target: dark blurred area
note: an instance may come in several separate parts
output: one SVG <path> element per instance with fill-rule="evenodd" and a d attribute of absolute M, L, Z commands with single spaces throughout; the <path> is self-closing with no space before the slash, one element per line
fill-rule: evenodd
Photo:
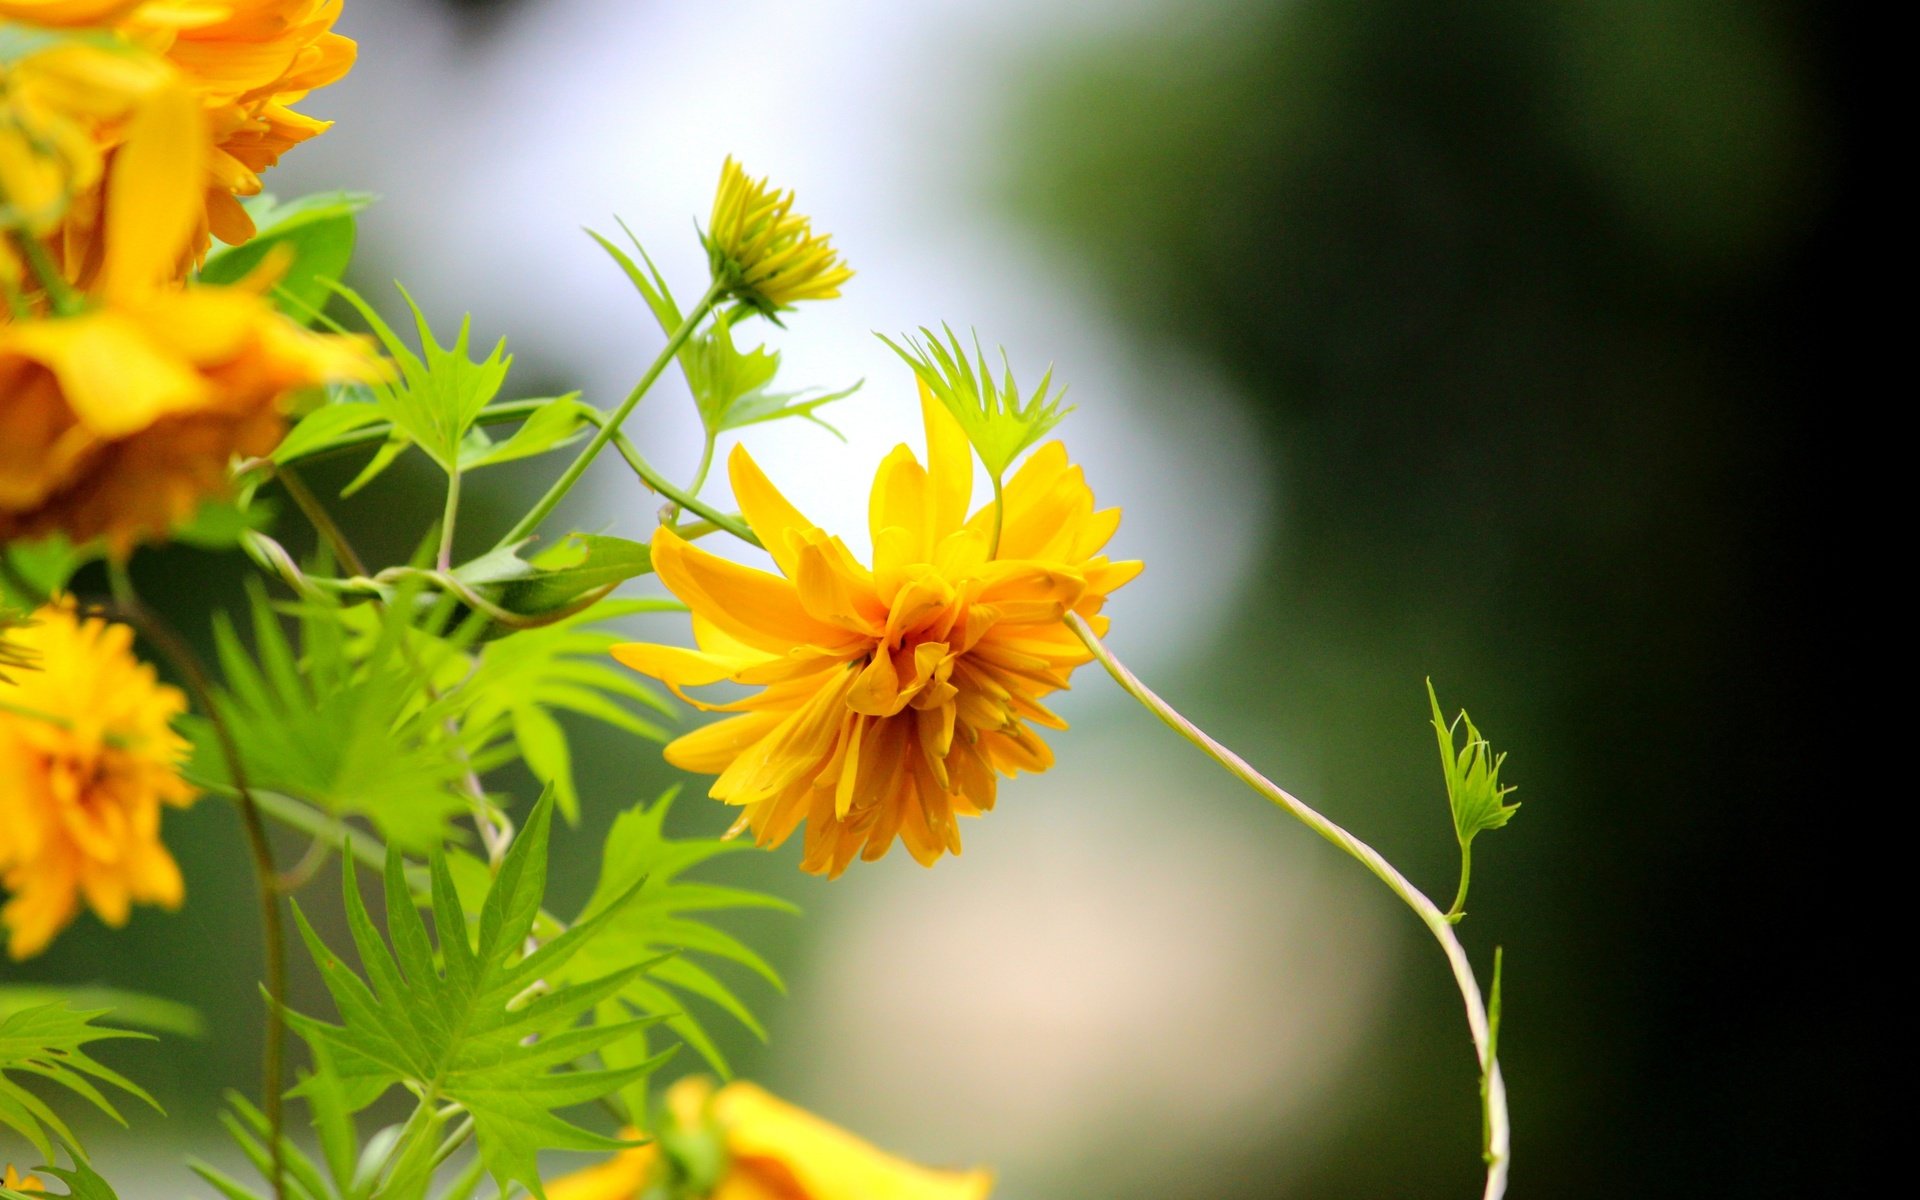
<path fill-rule="evenodd" d="M 1515 1197 L 1828 1196 L 1861 1154 L 1848 1095 L 1854 1050 L 1824 1032 L 1833 984 L 1814 951 L 1849 930 L 1826 859 L 1805 743 L 1835 654 L 1822 547 L 1835 443 L 1831 322 L 1851 178 L 1837 16 L 1815 4 L 1626 0 L 1603 5 L 1256 2 L 1166 9 L 1105 36 L 999 46 L 995 158 L 952 182 L 1049 240 L 1082 281 L 1077 300 L 1137 338 L 1203 361 L 1252 407 L 1281 484 L 1259 580 L 1227 628 L 1161 690 L 1230 745 L 1311 747 L 1317 802 L 1443 899 L 1454 887 L 1422 677 L 1505 751 L 1523 809 L 1511 828 L 1477 841 L 1471 916 L 1460 928 L 1485 977 L 1496 944 L 1507 954 L 1502 1052 L 1515 1111 Z M 1291 1126 L 1240 1139 L 1199 1188 L 1169 1179 L 1166 1196 L 1360 1198 L 1478 1195 L 1473 1065 L 1451 979 L 1409 917 L 1394 992 L 1302 1154 Z M 258 955 L 250 889 L 231 812 L 205 802 L 168 827 L 194 892 L 181 916 L 137 912 L 130 938 L 81 921 L 25 977 L 142 985 L 202 1008 L 217 1036 L 137 1059 L 138 1077 L 188 1118 L 208 1116 L 221 1084 L 253 1079 Z M 239 595 L 240 563 L 178 548 L 134 563 L 144 593 L 182 621 Z M 655 753 L 581 728 L 581 769 L 624 805 L 670 780 Z M 401 468 L 344 509 L 377 558 L 405 556 L 388 513 L 422 503 L 432 479 Z M 536 0 L 434 0 L 481 42 L 542 7 Z M 823 934 L 773 920 L 730 926 L 790 969 Z M 505 516 L 532 468 L 476 496 Z M 592 883 L 583 864 L 556 885 L 577 903 Z M 744 1034 L 728 1048 L 750 1070 L 765 1060 Z M 753 881 L 798 890 L 785 860 Z M 675 821 L 707 831 L 711 815 L 683 803 Z M 1193 497 L 1199 538 L 1209 497 Z"/>
<path fill-rule="evenodd" d="M 1518 1196 L 1821 1196 L 1862 1140 L 1842 1106 L 1845 1051 L 1808 1027 L 1831 986 L 1803 949 L 1833 937 L 1799 738 L 1831 658 L 1817 557 L 1834 454 L 1828 323 L 1847 181 L 1833 12 L 1821 6 L 1660 0 L 1594 5 L 1301 2 L 1255 6 L 1052 60 L 1017 126 L 1031 137 L 1003 177 L 1005 200 L 1094 264 L 1090 302 L 1110 305 L 1143 336 L 1198 347 L 1250 397 L 1282 467 L 1285 509 L 1260 590 L 1203 674 L 1224 684 L 1207 699 L 1217 730 L 1275 720 L 1324 753 L 1328 804 L 1424 881 L 1445 879 L 1447 860 L 1419 820 L 1431 752 L 1407 721 L 1425 672 L 1505 748 L 1526 808 L 1507 835 L 1486 838 L 1465 936 L 1483 963 L 1495 941 L 1507 952 L 1505 1057 L 1515 1105 Z M 1473 1166 L 1447 1150 L 1469 1134 L 1445 981 L 1437 964 L 1396 1000 L 1397 1039 L 1375 1040 L 1367 1087 L 1303 1197 L 1466 1196 Z"/>

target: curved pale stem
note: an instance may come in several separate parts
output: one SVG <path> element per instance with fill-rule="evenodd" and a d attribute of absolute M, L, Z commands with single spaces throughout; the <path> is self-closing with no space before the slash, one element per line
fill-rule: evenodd
<path fill-rule="evenodd" d="M 1505 1195 L 1509 1166 L 1511 1137 L 1505 1087 L 1496 1055 L 1486 1002 L 1465 951 L 1444 912 L 1369 845 L 1265 777 L 1242 758 L 1197 727 L 1144 684 L 1118 660 L 1080 616 L 1069 613 L 1064 620 L 1113 679 L 1148 710 L 1247 785 L 1361 863 L 1413 910 L 1439 943 L 1447 959 L 1462 998 L 1483 1081 L 1487 1175 L 1483 1200 L 1498 1200 Z"/>
<path fill-rule="evenodd" d="M 568 493 L 596 457 L 609 443 L 627 418 L 679 352 L 725 290 L 721 282 L 715 281 L 698 303 L 687 314 L 654 361 L 621 404 L 600 426 L 596 434 L 540 500 L 496 545 L 503 546 L 518 542 L 532 533 Z"/>

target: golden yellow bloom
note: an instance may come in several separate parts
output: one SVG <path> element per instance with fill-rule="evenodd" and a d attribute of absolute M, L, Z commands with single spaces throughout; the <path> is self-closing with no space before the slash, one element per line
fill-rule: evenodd
<path fill-rule="evenodd" d="M 370 378 L 378 369 L 363 340 L 312 334 L 289 321 L 253 287 L 179 289 L 168 284 L 200 211 L 198 164 L 207 152 L 199 102 L 175 86 L 144 98 L 130 120 L 127 141 L 114 157 L 105 223 L 107 252 L 85 309 L 77 314 L 0 324 L 0 541 L 61 531 L 77 544 L 100 536 L 121 556 L 141 537 L 161 535 L 224 485 L 231 457 L 269 452 L 283 431 L 280 401 L 292 391 L 332 380 Z"/>
<path fill-rule="evenodd" d="M 734 297 L 768 314 L 799 301 L 837 298 L 840 286 L 854 274 L 838 258 L 827 236 L 814 235 L 808 217 L 793 213 L 794 193 L 770 190 L 765 179 L 753 180 L 731 156 L 725 160 L 706 238 L 714 279 L 725 282 Z"/>
<path fill-rule="evenodd" d="M 180 691 L 157 682 L 153 668 L 133 656 L 131 629 L 95 618 L 81 619 L 67 603 L 44 606 L 15 638 L 39 658 L 38 668 L 0 684 L 0 885 L 12 895 L 0 912 L 12 958 L 36 955 L 77 915 L 82 899 L 107 925 L 124 925 L 133 902 L 178 907 L 184 891 L 179 869 L 160 840 L 162 805 L 186 806 L 196 795 L 177 773 L 188 747 L 170 725 L 187 707 Z"/>
<path fill-rule="evenodd" d="M 662 1141 L 622 1153 L 607 1163 L 546 1184 L 547 1200 L 652 1200 L 652 1196 L 688 1196 L 706 1200 L 985 1200 L 993 1187 L 990 1173 L 980 1170 L 959 1172 L 928 1169 L 891 1156 L 817 1117 L 777 1099 L 752 1083 L 733 1082 L 717 1090 L 706 1079 L 694 1078 L 678 1081 L 666 1094 L 672 1129 L 663 1132 Z M 662 1146 L 679 1135 L 714 1131 L 725 1154 L 716 1179 L 702 1192 L 698 1181 L 689 1189 L 684 1166 L 678 1169 Z"/>
<path fill-rule="evenodd" d="M 130 115 L 153 94 L 172 83 L 172 73 L 156 58 L 130 50 L 124 53 L 81 42 L 60 42 L 0 69 L 0 229 L 22 231 L 43 237 L 53 233 L 67 218 L 76 197 L 94 196 L 100 189 L 109 148 L 117 142 Z M 97 199 L 80 201 L 90 221 L 97 217 Z"/>
<path fill-rule="evenodd" d="M 115 60 L 164 71 L 193 93 L 204 111 L 207 146 L 196 168 L 203 204 L 177 266 L 183 270 L 204 255 L 211 235 L 233 244 L 250 239 L 255 229 L 237 198 L 261 192 L 260 174 L 290 148 L 325 131 L 331 124 L 299 114 L 290 108 L 313 90 L 343 78 L 353 64 L 356 46 L 333 30 L 342 0 L 0 0 L 0 18 L 10 17 L 53 28 L 119 35 L 120 52 L 87 46 L 93 60 Z M 48 246 L 70 283 L 89 284 L 101 266 L 104 207 L 101 164 L 122 144 L 124 106 L 105 114 L 97 111 L 119 91 L 97 88 L 60 93 L 66 112 L 39 107 L 32 122 L 6 114 L 14 100 L 0 94 L 0 183 L 12 206 L 27 207 L 23 194 L 43 203 L 56 181 L 65 189 L 58 197 L 59 229 L 51 231 Z M 70 44 L 34 55 L 5 69 L 10 93 L 14 75 L 30 78 L 45 67 L 37 61 L 49 54 L 77 55 Z M 68 135 L 56 142 L 17 136 L 11 148 L 5 131 L 10 124 L 36 132 L 52 120 Z M 29 160 L 22 147 L 39 150 L 39 163 Z M 87 144 L 70 135 L 84 129 Z"/>
<path fill-rule="evenodd" d="M 30 1175 L 21 1178 L 12 1164 L 8 1164 L 0 1174 L 0 1187 L 17 1192 L 45 1192 L 44 1184 L 37 1177 Z"/>
<path fill-rule="evenodd" d="M 1040 702 L 1091 657 L 1061 618 L 1076 611 L 1104 632 L 1105 597 L 1139 572 L 1139 562 L 1111 562 L 1100 552 L 1120 523 L 1119 509 L 1096 511 L 1093 495 L 1058 441 L 1041 446 L 1006 485 L 999 555 L 989 558 L 994 506 L 968 515 L 973 473 L 972 454 L 958 423 L 922 389 L 930 465 L 925 469 L 904 444 L 881 463 L 869 500 L 874 566 L 860 565 L 842 542 L 811 524 L 777 491 L 742 449 L 730 461 L 735 498 L 782 575 L 742 567 L 702 552 L 663 526 L 653 538 L 653 562 L 663 582 L 690 607 L 699 650 L 638 644 L 615 647 L 618 660 L 680 689 L 728 680 L 765 689 L 736 703 L 704 707 L 740 713 L 675 740 L 666 759 L 685 770 L 718 775 L 709 795 L 745 810 L 740 822 L 764 845 L 778 845 L 806 821 L 804 869 L 838 876 L 856 856 L 878 859 L 898 836 L 923 865 L 962 848 L 955 817 L 979 815 L 994 805 L 998 776 L 1047 769 L 1053 758 L 1032 727 L 1065 728 Z"/>

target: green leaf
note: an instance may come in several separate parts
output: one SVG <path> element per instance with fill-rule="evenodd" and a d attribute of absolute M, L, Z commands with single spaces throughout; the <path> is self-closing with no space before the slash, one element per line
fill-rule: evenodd
<path fill-rule="evenodd" d="M 660 1059 L 621 1069 L 565 1069 L 640 1033 L 650 1022 L 644 1019 L 581 1025 L 581 1019 L 653 965 L 622 953 L 623 968 L 584 982 L 562 982 L 562 972 L 622 908 L 617 902 L 533 951 L 525 952 L 544 894 L 553 804 L 546 798 L 536 807 L 500 865 L 472 930 L 440 853 L 433 854 L 432 912 L 439 943 L 437 960 L 424 920 L 412 900 L 399 854 L 390 852 L 385 879 L 388 942 L 382 940 L 362 899 L 349 855 L 345 892 L 347 921 L 364 974 L 355 973 L 330 950 L 295 904 L 296 920 L 339 1012 L 339 1025 L 289 1012 L 290 1025 L 312 1045 L 323 1048 L 343 1079 L 408 1088 L 428 1111 L 452 1102 L 472 1116 L 480 1158 L 503 1189 L 515 1182 L 544 1197 L 536 1155 L 543 1150 L 613 1151 L 629 1144 L 592 1133 L 556 1115 L 558 1110 L 604 1098 L 653 1069 Z"/>
<path fill-rule="evenodd" d="M 707 1028 L 685 1001 L 693 995 L 720 1008 L 758 1037 L 765 1037 L 759 1023 L 733 990 L 699 962 L 700 957 L 746 969 L 781 990 L 780 976 L 763 957 L 703 919 L 700 914 L 751 907 L 793 913 L 798 911 L 784 899 L 740 889 L 687 881 L 681 875 L 715 856 L 752 850 L 751 843 L 710 838 L 685 840 L 666 838 L 663 825 L 678 789 L 671 789 L 655 804 L 638 806 L 619 816 L 607 838 L 598 886 L 584 911 L 588 919 L 607 919 L 608 936 L 583 951 L 569 970 L 585 977 L 639 954 L 672 953 L 644 975 L 628 982 L 618 998 L 636 1011 L 665 1019 L 668 1027 L 724 1076 L 730 1068 Z"/>
<path fill-rule="evenodd" d="M 1457 838 L 1463 849 L 1482 831 L 1504 827 L 1521 805 L 1504 803 L 1504 797 L 1516 789 L 1499 784 L 1499 772 L 1506 756 L 1494 753 L 1463 710 L 1452 726 L 1445 721 L 1430 679 L 1428 685 L 1433 727 L 1436 732 Z M 1464 726 L 1464 744 L 1456 744 L 1456 732 Z"/>
<path fill-rule="evenodd" d="M 674 602 L 657 600 L 603 601 L 579 614 L 487 644 L 458 693 L 467 705 L 465 719 L 483 726 L 507 724 L 529 769 L 552 788 L 560 808 L 570 821 L 578 819 L 579 801 L 566 734 L 554 714 L 565 711 L 578 714 L 650 740 L 665 741 L 665 730 L 638 712 L 643 708 L 665 716 L 674 716 L 673 706 L 637 675 L 611 663 L 610 650 L 628 638 L 603 627 L 605 622 L 633 615 L 679 607 Z"/>
<path fill-rule="evenodd" d="M 187 522 L 173 528 L 172 537 L 176 541 L 205 550 L 222 551 L 238 547 L 247 532 L 264 531 L 270 527 L 275 514 L 272 505 L 256 501 L 243 505 L 232 500 L 216 500 L 201 505 Z"/>
<path fill-rule="evenodd" d="M 53 1200 L 118 1200 L 115 1190 L 75 1151 L 73 1155 L 73 1167 L 64 1169 L 50 1166 L 36 1167 L 36 1173 L 49 1175 L 66 1183 L 69 1189 L 65 1197 L 54 1197 Z M 25 1194 L 1 1188 L 0 1195 L 9 1200 L 49 1200 L 50 1193 Z"/>
<path fill-rule="evenodd" d="M 1001 355 L 1004 372 L 998 382 L 976 336 L 973 362 L 952 329 L 944 326 L 947 343 L 923 326 L 924 344 L 910 335 L 903 336 L 906 349 L 880 334 L 880 339 L 910 366 L 921 381 L 958 421 L 991 476 L 1001 479 L 1013 462 L 1073 410 L 1061 407 L 1065 389 L 1050 396 L 1052 368 L 1043 375 L 1035 393 L 1024 402 L 1003 349 Z"/>
<path fill-rule="evenodd" d="M 205 1023 L 200 1013 L 188 1005 L 140 993 L 100 986 L 0 985 L 0 1017 L 30 1007 L 58 1003 L 85 1010 L 111 1010 L 118 1021 L 154 1032 L 194 1038 L 205 1035 Z"/>
<path fill-rule="evenodd" d="M 277 464 L 287 464 L 325 452 L 343 444 L 347 436 L 384 419 L 384 414 L 364 388 L 336 388 L 330 392 L 328 402 L 307 413 L 296 422 L 270 456 Z"/>
<path fill-rule="evenodd" d="M 398 369 L 398 379 L 372 387 L 379 413 L 394 425 L 394 442 L 417 445 L 447 473 L 457 472 L 463 446 L 482 409 L 499 393 L 512 362 L 502 338 L 484 360 L 470 357 L 471 316 L 464 317 L 452 346 L 441 347 L 421 310 L 403 287 L 399 289 L 414 317 L 421 350 L 417 355 L 361 296 L 350 289 L 337 284 L 331 289 L 346 299 L 366 321 Z"/>
<path fill-rule="evenodd" d="M 242 246 L 216 245 L 198 274 L 202 283 L 237 284 L 266 262 L 285 263 L 273 294 L 278 306 L 292 318 L 308 324 L 317 319 L 329 296 L 331 286 L 344 276 L 355 246 L 355 215 L 372 204 L 374 197 L 365 193 L 337 191 L 306 196 L 282 205 L 265 194 L 243 202 L 256 227 L 256 235 Z"/>
<path fill-rule="evenodd" d="M 472 430 L 461 450 L 459 465 L 462 472 L 543 454 L 572 443 L 592 427 L 586 415 L 592 411 L 578 400 L 579 393 L 575 392 L 545 401 L 506 441 L 492 442 L 478 427 Z"/>
<path fill-rule="evenodd" d="M 54 1137 L 68 1146 L 79 1165 L 85 1155 L 74 1132 L 41 1097 L 21 1085 L 16 1076 L 34 1077 L 70 1090 L 123 1126 L 126 1122 L 94 1082 L 99 1081 L 160 1109 L 144 1090 L 93 1059 L 82 1047 L 101 1040 L 132 1038 L 147 1039 L 148 1035 L 94 1025 L 94 1020 L 105 1015 L 105 1010 L 75 1010 L 62 1003 L 49 1003 L 20 1008 L 0 1016 L 0 1125 L 13 1129 L 27 1139 L 50 1162 L 54 1157 Z M 67 1174 L 53 1172 L 74 1183 Z"/>
<path fill-rule="evenodd" d="M 253 651 L 250 655 L 224 612 L 215 616 L 215 644 L 225 683 L 216 701 L 241 750 L 250 786 L 301 799 L 335 816 L 363 815 L 390 841 L 415 852 L 440 844 L 451 833 L 450 822 L 467 807 L 457 788 L 493 730 L 467 727 L 456 739 L 445 731 L 457 707 L 445 699 L 424 701 L 417 632 L 406 625 L 411 596 L 389 605 L 372 637 L 355 642 L 339 611 L 308 604 L 297 610 L 301 639 L 297 653 L 263 594 L 256 590 L 252 598 Z M 217 786 L 232 787 L 214 725 L 200 717 L 183 722 L 196 747 L 191 772 Z"/>
<path fill-rule="evenodd" d="M 30 541 L 9 544 L 1 548 L 12 571 L 0 574 L 0 598 L 7 598 L 30 607 L 42 597 L 65 591 L 73 575 L 83 566 L 103 556 L 105 546 L 98 540 L 76 547 L 58 534 Z M 21 595 L 13 591 L 11 577 L 14 573 L 34 589 L 34 595 Z"/>

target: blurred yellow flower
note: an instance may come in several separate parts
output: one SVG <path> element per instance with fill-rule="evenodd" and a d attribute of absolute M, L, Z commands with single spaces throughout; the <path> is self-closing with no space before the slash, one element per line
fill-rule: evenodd
<path fill-rule="evenodd" d="M 770 190 L 765 179 L 753 180 L 730 155 L 725 161 L 705 238 L 714 279 L 727 285 L 730 295 L 768 314 L 800 301 L 837 298 L 840 286 L 854 274 L 839 259 L 827 236 L 814 235 L 808 217 L 793 213 L 794 193 Z"/>
<path fill-rule="evenodd" d="M 943 1171 L 921 1167 L 889 1155 L 813 1115 L 781 1101 L 753 1084 L 736 1081 L 716 1090 L 708 1080 L 693 1077 L 676 1083 L 667 1093 L 669 1125 L 658 1142 L 622 1153 L 610 1161 L 545 1185 L 549 1200 L 757 1200 L 985 1200 L 993 1186 L 987 1171 Z M 674 1148 L 708 1135 L 718 1141 L 717 1162 L 675 1162 Z"/>
<path fill-rule="evenodd" d="M 11 207 L 32 208 L 40 226 L 50 206 L 59 216 L 57 231 L 38 227 L 68 281 L 86 286 L 101 268 L 105 201 L 100 164 L 122 144 L 126 111 L 121 87 L 65 87 L 35 106 L 15 103 L 13 79 L 34 80 L 83 57 L 96 74 L 118 59 L 124 72 L 161 70 L 191 91 L 203 109 L 206 147 L 195 169 L 203 203 L 176 266 L 183 270 L 204 255 L 211 235 L 233 244 L 249 239 L 255 228 L 237 198 L 261 192 L 260 174 L 290 148 L 325 131 L 330 125 L 291 110 L 308 92 L 335 82 L 352 68 L 356 46 L 332 30 L 343 0 L 0 0 L 0 15 L 56 29 L 119 36 L 118 48 L 62 43 L 5 68 L 4 94 L 0 94 L 0 183 Z M 31 137 L 51 126 L 61 129 L 58 140 Z M 46 202 L 54 184 L 63 186 L 56 206 Z M 23 151 L 37 148 L 37 163 Z"/>
<path fill-rule="evenodd" d="M 207 151 L 199 103 L 181 87 L 163 87 L 140 101 L 111 168 L 105 258 L 82 312 L 0 324 L 0 541 L 60 531 L 77 543 L 104 536 L 111 550 L 123 556 L 143 537 L 160 535 L 225 486 L 228 463 L 235 454 L 262 455 L 275 446 L 284 426 L 280 402 L 290 392 L 334 380 L 373 378 L 378 366 L 363 340 L 314 334 L 285 319 L 254 286 L 177 288 L 170 280 L 200 211 L 199 166 Z"/>
<path fill-rule="evenodd" d="M 1053 757 L 1032 726 L 1066 727 L 1040 702 L 1091 657 L 1061 619 L 1070 610 L 1106 629 L 1099 612 L 1109 594 L 1139 573 L 1138 562 L 1111 562 L 1100 552 L 1119 525 L 1119 509 L 1096 510 L 1092 493 L 1058 441 L 1041 446 L 1006 485 L 999 555 L 988 556 L 995 516 L 991 504 L 968 516 L 974 464 L 965 435 L 949 412 L 922 390 L 929 467 L 902 444 L 882 462 L 870 493 L 873 568 L 861 565 L 840 540 L 811 524 L 776 490 L 742 448 L 730 460 L 734 497 L 782 575 L 753 570 L 704 553 L 662 526 L 653 539 L 653 562 L 663 582 L 690 607 L 699 650 L 636 643 L 614 648 L 617 660 L 681 689 L 725 680 L 764 688 L 746 699 L 702 708 L 741 713 L 681 737 L 666 748 L 666 759 L 685 770 L 719 775 L 708 794 L 745 810 L 740 822 L 764 845 L 779 845 L 805 821 L 804 870 L 838 876 L 856 855 L 875 860 L 899 837 L 923 865 L 962 848 L 956 817 L 978 815 L 994 805 L 998 776 L 1047 769 Z"/>
<path fill-rule="evenodd" d="M 17 1172 L 13 1165 L 8 1164 L 0 1174 L 0 1187 L 17 1192 L 45 1192 L 44 1184 L 36 1176 L 28 1175 L 23 1178 Z"/>
<path fill-rule="evenodd" d="M 81 619 L 67 603 L 56 602 L 40 609 L 32 623 L 13 637 L 39 658 L 38 669 L 0 683 L 0 886 L 12 895 L 0 912 L 13 959 L 36 955 L 76 917 L 82 900 L 108 925 L 124 925 L 133 902 L 178 907 L 185 892 L 178 868 L 159 838 L 162 805 L 186 806 L 196 793 L 178 774 L 188 746 L 170 727 L 187 706 L 178 689 L 158 683 L 153 668 L 133 656 L 131 629 L 96 618 Z"/>

